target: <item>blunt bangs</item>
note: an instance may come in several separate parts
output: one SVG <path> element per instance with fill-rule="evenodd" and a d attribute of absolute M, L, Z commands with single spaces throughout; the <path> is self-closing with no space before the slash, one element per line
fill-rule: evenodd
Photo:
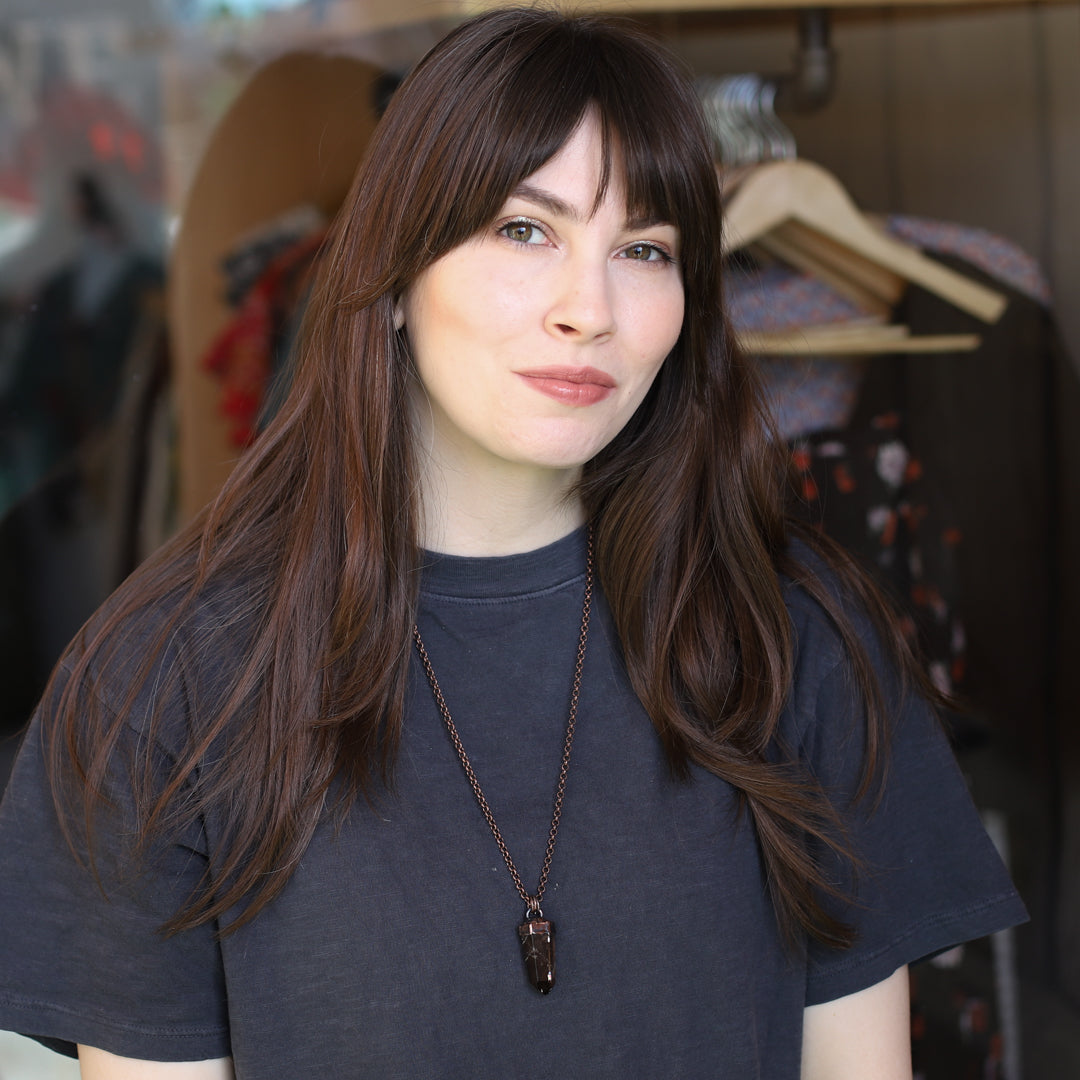
<path fill-rule="evenodd" d="M 485 15 L 452 31 L 420 63 L 395 94 L 383 123 L 389 129 L 378 150 L 400 164 L 397 196 L 409 211 L 399 219 L 395 248 L 405 279 L 396 283 L 400 289 L 429 264 L 491 223 L 518 184 L 559 153 L 589 110 L 595 110 L 601 127 L 604 161 L 595 206 L 602 201 L 615 170 L 622 171 L 630 219 L 668 221 L 680 231 L 687 290 L 692 294 L 704 248 L 720 243 L 719 192 L 702 110 L 688 78 L 663 46 L 630 25 L 607 18 L 571 17 L 533 9 L 508 9 Z"/>

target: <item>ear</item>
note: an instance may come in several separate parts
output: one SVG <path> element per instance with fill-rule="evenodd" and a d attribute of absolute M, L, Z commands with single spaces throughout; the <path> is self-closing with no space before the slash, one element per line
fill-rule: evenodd
<path fill-rule="evenodd" d="M 403 298 L 399 297 L 395 302 L 394 309 L 394 322 L 395 330 L 401 330 L 405 324 L 405 316 L 404 311 Z"/>

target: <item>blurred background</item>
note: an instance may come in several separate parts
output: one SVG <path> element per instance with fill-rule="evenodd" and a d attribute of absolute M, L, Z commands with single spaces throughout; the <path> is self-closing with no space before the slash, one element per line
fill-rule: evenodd
<path fill-rule="evenodd" d="M 897 599 L 938 680 L 964 703 L 949 721 L 962 767 L 1034 917 L 1028 926 L 915 969 L 912 1044 L 921 1078 L 1080 1078 L 1080 570 L 1080 304 L 1080 7 L 1076 2 L 786 5 L 770 0 L 602 0 L 589 6 L 629 13 L 686 59 L 708 107 L 729 210 L 727 301 L 746 348 L 756 359 L 803 486 L 798 510 L 854 549 Z M 486 0 L 0 0 L 0 785 L 54 660 L 83 621 L 137 563 L 210 500 L 289 380 L 289 347 L 320 244 L 394 84 L 442 33 Z M 71 1075 L 70 1065 L 13 1036 L 0 1035 L 0 1080 Z"/>

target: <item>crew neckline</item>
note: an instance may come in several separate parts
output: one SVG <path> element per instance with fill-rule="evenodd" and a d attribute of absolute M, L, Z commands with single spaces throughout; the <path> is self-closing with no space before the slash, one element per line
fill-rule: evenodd
<path fill-rule="evenodd" d="M 585 574 L 587 563 L 587 526 L 582 526 L 560 539 L 530 552 L 501 556 L 458 556 L 424 550 L 421 555 L 421 594 L 471 598 L 520 596 L 563 586 L 580 578 Z"/>

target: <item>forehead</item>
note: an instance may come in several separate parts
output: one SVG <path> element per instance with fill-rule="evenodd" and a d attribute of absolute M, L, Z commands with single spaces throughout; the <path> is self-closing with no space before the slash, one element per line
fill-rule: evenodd
<path fill-rule="evenodd" d="M 627 184 L 627 169 L 622 141 L 614 132 L 606 131 L 595 109 L 589 109 L 564 143 L 545 163 L 518 183 L 510 194 L 529 201 L 551 213 L 579 222 L 592 218 L 604 206 L 618 206 L 624 214 L 627 224 L 633 227 L 672 222 L 674 218 L 654 205 L 632 205 Z"/>
<path fill-rule="evenodd" d="M 601 202 L 617 198 L 625 202 L 625 187 L 622 162 L 609 161 L 610 156 L 605 148 L 603 134 L 594 110 L 589 110 L 554 155 L 517 185 L 512 193 L 543 205 L 552 212 L 576 218 L 592 216 Z"/>

